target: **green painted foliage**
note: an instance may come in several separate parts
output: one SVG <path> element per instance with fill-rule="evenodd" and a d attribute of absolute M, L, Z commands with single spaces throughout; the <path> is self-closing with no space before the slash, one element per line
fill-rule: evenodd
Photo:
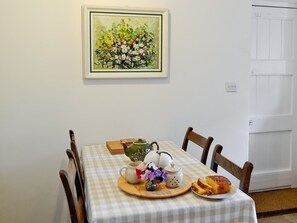
<path fill-rule="evenodd" d="M 143 68 L 149 66 L 154 60 L 157 53 L 156 45 L 154 39 L 154 34 L 147 31 L 147 25 L 145 24 L 142 25 L 133 29 L 123 18 L 119 24 L 113 23 L 111 29 L 102 28 L 99 35 L 96 43 L 95 58 L 94 62 L 99 69 L 132 69 Z"/>

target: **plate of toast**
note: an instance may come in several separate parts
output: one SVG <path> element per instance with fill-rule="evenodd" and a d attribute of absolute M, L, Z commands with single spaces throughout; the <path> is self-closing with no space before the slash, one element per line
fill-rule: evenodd
<path fill-rule="evenodd" d="M 224 199 L 228 198 L 232 196 L 236 193 L 236 187 L 232 186 L 231 182 L 226 177 L 218 175 L 214 175 L 210 176 L 206 176 L 205 179 L 199 177 L 197 181 L 192 183 L 191 188 L 192 192 L 197 196 L 209 199 Z"/>

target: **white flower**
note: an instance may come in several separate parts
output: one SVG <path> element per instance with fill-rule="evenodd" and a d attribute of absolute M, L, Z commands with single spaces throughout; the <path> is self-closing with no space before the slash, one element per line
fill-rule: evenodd
<path fill-rule="evenodd" d="M 122 45 L 121 47 L 122 53 L 127 53 L 128 51 L 128 49 L 126 45 Z"/>
<path fill-rule="evenodd" d="M 128 53 L 131 55 L 136 55 L 140 54 L 136 51 L 132 51 Z"/>
<path fill-rule="evenodd" d="M 111 50 L 111 51 L 116 53 L 117 52 L 117 48 L 116 47 L 112 47 Z"/>
<path fill-rule="evenodd" d="M 137 56 L 133 58 L 133 61 L 139 61 L 140 60 L 140 56 Z"/>

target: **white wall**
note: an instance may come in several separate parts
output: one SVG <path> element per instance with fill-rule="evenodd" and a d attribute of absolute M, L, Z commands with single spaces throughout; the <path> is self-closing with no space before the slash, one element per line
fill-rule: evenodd
<path fill-rule="evenodd" d="M 167 139 L 181 145 L 184 133 L 189 125 L 204 135 L 212 135 L 215 139 L 214 144 L 219 143 L 225 146 L 223 153 L 241 165 L 248 157 L 248 84 L 249 60 L 250 1 L 226 0 L 161 0 L 141 1 L 131 0 L 89 1 L 67 0 L 26 0 L 9 0 L 1 2 L 0 17 L 0 104 L 0 222 L 65 222 L 68 217 L 65 195 L 58 176 L 59 169 L 65 167 L 66 161 L 65 149 L 69 146 L 68 129 L 71 128 L 75 131 L 79 145 L 105 142 L 106 140 L 142 136 L 148 139 L 161 140 Z M 81 4 L 99 4 L 111 6 L 129 6 L 159 8 L 168 8 L 170 13 L 169 67 L 170 75 L 168 79 L 102 80 L 86 80 L 82 78 Z M 237 82 L 238 93 L 226 93 L 223 88 L 226 81 Z"/>

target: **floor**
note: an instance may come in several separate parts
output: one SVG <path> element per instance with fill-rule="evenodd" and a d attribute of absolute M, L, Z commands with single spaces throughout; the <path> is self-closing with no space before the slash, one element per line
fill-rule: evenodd
<path fill-rule="evenodd" d="M 297 213 L 292 213 L 294 214 L 288 214 L 275 216 L 263 218 L 259 218 L 258 221 L 258 223 L 297 223 Z"/>

